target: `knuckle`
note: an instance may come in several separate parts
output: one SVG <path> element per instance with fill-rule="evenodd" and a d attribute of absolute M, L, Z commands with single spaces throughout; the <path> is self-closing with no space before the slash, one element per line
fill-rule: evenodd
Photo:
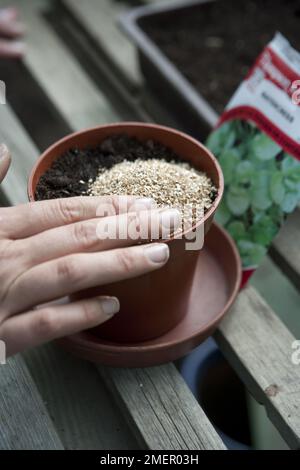
<path fill-rule="evenodd" d="M 22 253 L 21 246 L 21 242 L 17 241 L 7 240 L 1 240 L 0 243 L 0 255 L 1 261 L 7 261 L 12 260 L 16 257 L 19 257 Z"/>
<path fill-rule="evenodd" d="M 116 215 L 120 214 L 121 210 L 121 197 L 116 195 L 112 195 L 111 198 L 112 211 L 112 215 Z"/>
<path fill-rule="evenodd" d="M 120 250 L 117 255 L 117 261 L 122 271 L 127 272 L 128 272 L 132 271 L 136 263 L 135 260 L 130 250 L 126 249 L 122 250 Z"/>
<path fill-rule="evenodd" d="M 22 264 L 26 265 L 26 264 L 30 259 L 31 252 L 27 252 L 26 247 L 27 247 L 23 240 L 14 240 L 9 246 L 7 250 L 7 257 L 13 260 L 18 260 L 18 263 L 21 269 L 23 267 Z"/>
<path fill-rule="evenodd" d="M 112 209 L 112 215 L 118 215 L 122 214 L 127 213 L 129 212 L 132 205 L 132 199 L 130 196 L 120 195 L 111 195 L 110 198 L 110 202 Z"/>
<path fill-rule="evenodd" d="M 62 281 L 63 282 L 68 282 L 76 285 L 81 283 L 83 279 L 83 275 L 77 262 L 75 257 L 69 255 L 69 257 L 58 260 L 57 265 L 57 274 L 58 282 Z"/>
<path fill-rule="evenodd" d="M 80 199 L 70 198 L 66 198 L 64 199 L 57 199 L 55 209 L 58 213 L 58 214 L 63 221 L 68 224 L 80 219 L 82 217 L 83 213 L 82 203 Z"/>
<path fill-rule="evenodd" d="M 82 315 L 82 319 L 84 323 L 86 326 L 93 325 L 95 322 L 95 318 L 99 318 L 99 315 L 100 309 L 99 305 L 95 302 L 89 301 L 91 302 L 83 302 L 81 306 Z"/>
<path fill-rule="evenodd" d="M 135 225 L 137 233 L 141 233 L 143 226 L 144 228 L 145 223 L 145 219 L 141 213 L 135 213 Z"/>
<path fill-rule="evenodd" d="M 45 309 L 40 312 L 37 311 L 35 316 L 34 325 L 35 331 L 40 337 L 45 338 L 49 337 L 57 331 L 58 327 L 57 323 L 53 314 L 54 313 L 53 309 L 49 308 L 48 308 L 46 309 Z"/>
<path fill-rule="evenodd" d="M 73 229 L 73 235 L 76 243 L 83 247 L 88 247 L 93 244 L 96 240 L 96 229 L 94 225 L 90 222 L 86 222 L 84 223 L 80 223 L 74 224 Z"/>

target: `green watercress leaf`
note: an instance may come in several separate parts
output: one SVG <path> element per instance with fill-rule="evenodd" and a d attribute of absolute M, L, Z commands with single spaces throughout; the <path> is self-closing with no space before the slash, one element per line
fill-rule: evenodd
<path fill-rule="evenodd" d="M 239 249 L 243 264 L 244 267 L 256 266 L 257 265 L 261 262 L 265 255 L 267 251 L 265 247 L 259 244 L 251 242 L 251 241 L 244 240 L 240 240 L 237 244 L 237 245 Z"/>
<path fill-rule="evenodd" d="M 251 143 L 251 150 L 253 154 L 258 160 L 265 161 L 270 160 L 276 157 L 282 150 L 270 137 L 263 133 L 258 133 L 253 139 Z"/>
<path fill-rule="evenodd" d="M 243 222 L 239 221 L 233 221 L 226 227 L 228 231 L 232 237 L 235 241 L 246 239 L 247 239 L 247 235 L 246 228 Z"/>
<path fill-rule="evenodd" d="M 268 211 L 267 211 L 266 215 L 270 216 L 273 222 L 277 227 L 279 230 L 279 228 L 282 224 L 284 220 L 284 215 L 282 210 L 280 206 L 276 205 L 272 205 Z"/>
<path fill-rule="evenodd" d="M 269 246 L 278 231 L 278 226 L 274 222 L 271 217 L 267 215 L 263 215 L 257 222 L 252 225 L 250 231 L 251 237 L 254 242 L 264 246 Z"/>
<path fill-rule="evenodd" d="M 234 175 L 235 170 L 240 160 L 239 154 L 235 148 L 232 149 L 226 150 L 224 150 L 221 154 L 219 160 L 221 166 L 223 171 L 225 183 L 225 185 L 229 184 L 232 180 Z"/>
<path fill-rule="evenodd" d="M 284 178 L 284 185 L 285 187 L 287 192 L 296 192 L 298 195 L 299 201 L 300 199 L 300 181 L 295 181 L 295 179 L 291 178 Z"/>
<path fill-rule="evenodd" d="M 215 216 L 217 223 L 218 223 L 223 226 L 224 226 L 228 223 L 231 218 L 231 213 L 226 205 L 225 200 L 223 199 L 216 213 L 216 216 Z"/>
<path fill-rule="evenodd" d="M 229 209 L 233 215 L 238 216 L 242 215 L 246 212 L 250 205 L 250 195 L 248 191 L 244 188 L 237 186 L 231 186 L 227 192 L 225 199 L 226 199 L 226 203 Z"/>
<path fill-rule="evenodd" d="M 256 172 L 252 179 L 251 196 L 251 204 L 254 209 L 263 210 L 263 211 L 269 208 L 272 204 L 271 196 L 269 190 L 270 180 L 270 176 L 269 172 L 265 171 Z"/>
<path fill-rule="evenodd" d="M 285 189 L 283 181 L 283 176 L 281 172 L 277 171 L 272 174 L 270 182 L 270 194 L 272 199 L 274 203 L 280 205 L 284 198 L 285 194 Z"/>
<path fill-rule="evenodd" d="M 295 209 L 299 201 L 299 196 L 297 192 L 288 192 L 285 196 L 280 206 L 281 206 L 281 209 L 286 213 L 292 213 Z"/>
<path fill-rule="evenodd" d="M 295 176 L 300 177 L 300 162 L 293 157 L 287 154 L 284 154 L 284 157 L 281 163 L 281 167 L 283 172 L 285 176 Z"/>
<path fill-rule="evenodd" d="M 206 142 L 207 147 L 217 156 L 223 151 L 232 147 L 235 141 L 236 136 L 232 126 L 231 121 L 223 124 L 218 128 L 213 131 L 208 138 Z"/>
<path fill-rule="evenodd" d="M 236 181 L 243 183 L 246 183 L 250 181 L 254 173 L 254 167 L 252 163 L 248 160 L 242 160 L 236 167 L 235 171 Z"/>

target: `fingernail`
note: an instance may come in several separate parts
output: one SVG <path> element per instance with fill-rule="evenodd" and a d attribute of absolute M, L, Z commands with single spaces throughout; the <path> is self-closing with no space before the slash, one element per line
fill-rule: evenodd
<path fill-rule="evenodd" d="M 151 262 L 161 264 L 166 263 L 169 257 L 169 249 L 168 245 L 164 244 L 154 244 L 149 246 L 145 249 L 147 257 L 149 258 Z"/>
<path fill-rule="evenodd" d="M 109 318 L 116 314 L 120 309 L 120 304 L 118 299 L 114 297 L 109 297 L 105 298 L 100 298 L 100 302 L 102 310 Z"/>
<path fill-rule="evenodd" d="M 180 212 L 176 209 L 165 209 L 161 211 L 160 216 L 160 222 L 162 226 L 163 227 L 167 228 L 168 227 L 178 227 L 180 223 L 181 217 L 181 216 Z"/>

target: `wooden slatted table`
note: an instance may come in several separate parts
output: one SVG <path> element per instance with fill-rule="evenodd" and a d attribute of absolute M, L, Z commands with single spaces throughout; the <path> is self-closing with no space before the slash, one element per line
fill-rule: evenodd
<path fill-rule="evenodd" d="M 0 371 L 1 422 L 0 427 L 0 449 L 155 449 L 159 450 L 188 449 L 225 449 L 224 444 L 173 364 L 145 369 L 112 369 L 90 364 L 68 355 L 52 345 L 47 345 L 12 358 Z M 1 189 L 8 203 L 17 204 L 27 200 L 26 189 L 27 176 L 36 158 L 47 145 L 67 132 L 102 123 L 126 119 L 137 120 L 153 120 L 167 124 L 177 124 L 144 89 L 133 46 L 120 32 L 116 24 L 116 16 L 130 6 L 128 2 L 109 0 L 81 2 L 73 0 L 54 2 L 47 0 L 33 0 L 26 2 L 14 1 L 20 7 L 28 28 L 28 51 L 23 65 L 7 66 L 8 88 L 16 79 L 19 92 L 18 99 L 0 107 L 0 139 L 12 149 L 13 166 Z M 293 365 L 291 359 L 293 336 L 257 291 L 251 286 L 240 293 L 236 303 L 214 336 L 222 351 L 256 400 L 265 406 L 268 415 L 291 449 L 300 449 L 300 366 Z M 272 252 L 273 259 L 296 286 L 300 287 L 300 257 L 299 252 L 300 216 L 297 211 L 290 219 L 273 245 Z M 26 101 L 19 91 L 23 78 L 28 87 L 22 91 L 30 94 Z M 0 7 L 11 2 L 0 0 Z"/>

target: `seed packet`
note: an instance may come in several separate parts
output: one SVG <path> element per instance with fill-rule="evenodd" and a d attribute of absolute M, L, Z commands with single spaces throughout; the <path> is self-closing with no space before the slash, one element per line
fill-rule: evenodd
<path fill-rule="evenodd" d="M 226 228 L 235 240 L 242 260 L 244 285 L 261 262 L 288 214 L 294 211 L 300 200 L 300 55 L 281 34 L 277 33 L 275 37 L 266 47 L 230 101 L 220 119 L 216 128 L 208 138 L 207 145 L 219 160 L 224 173 L 225 189 L 223 201 L 216 217 L 218 222 Z"/>

